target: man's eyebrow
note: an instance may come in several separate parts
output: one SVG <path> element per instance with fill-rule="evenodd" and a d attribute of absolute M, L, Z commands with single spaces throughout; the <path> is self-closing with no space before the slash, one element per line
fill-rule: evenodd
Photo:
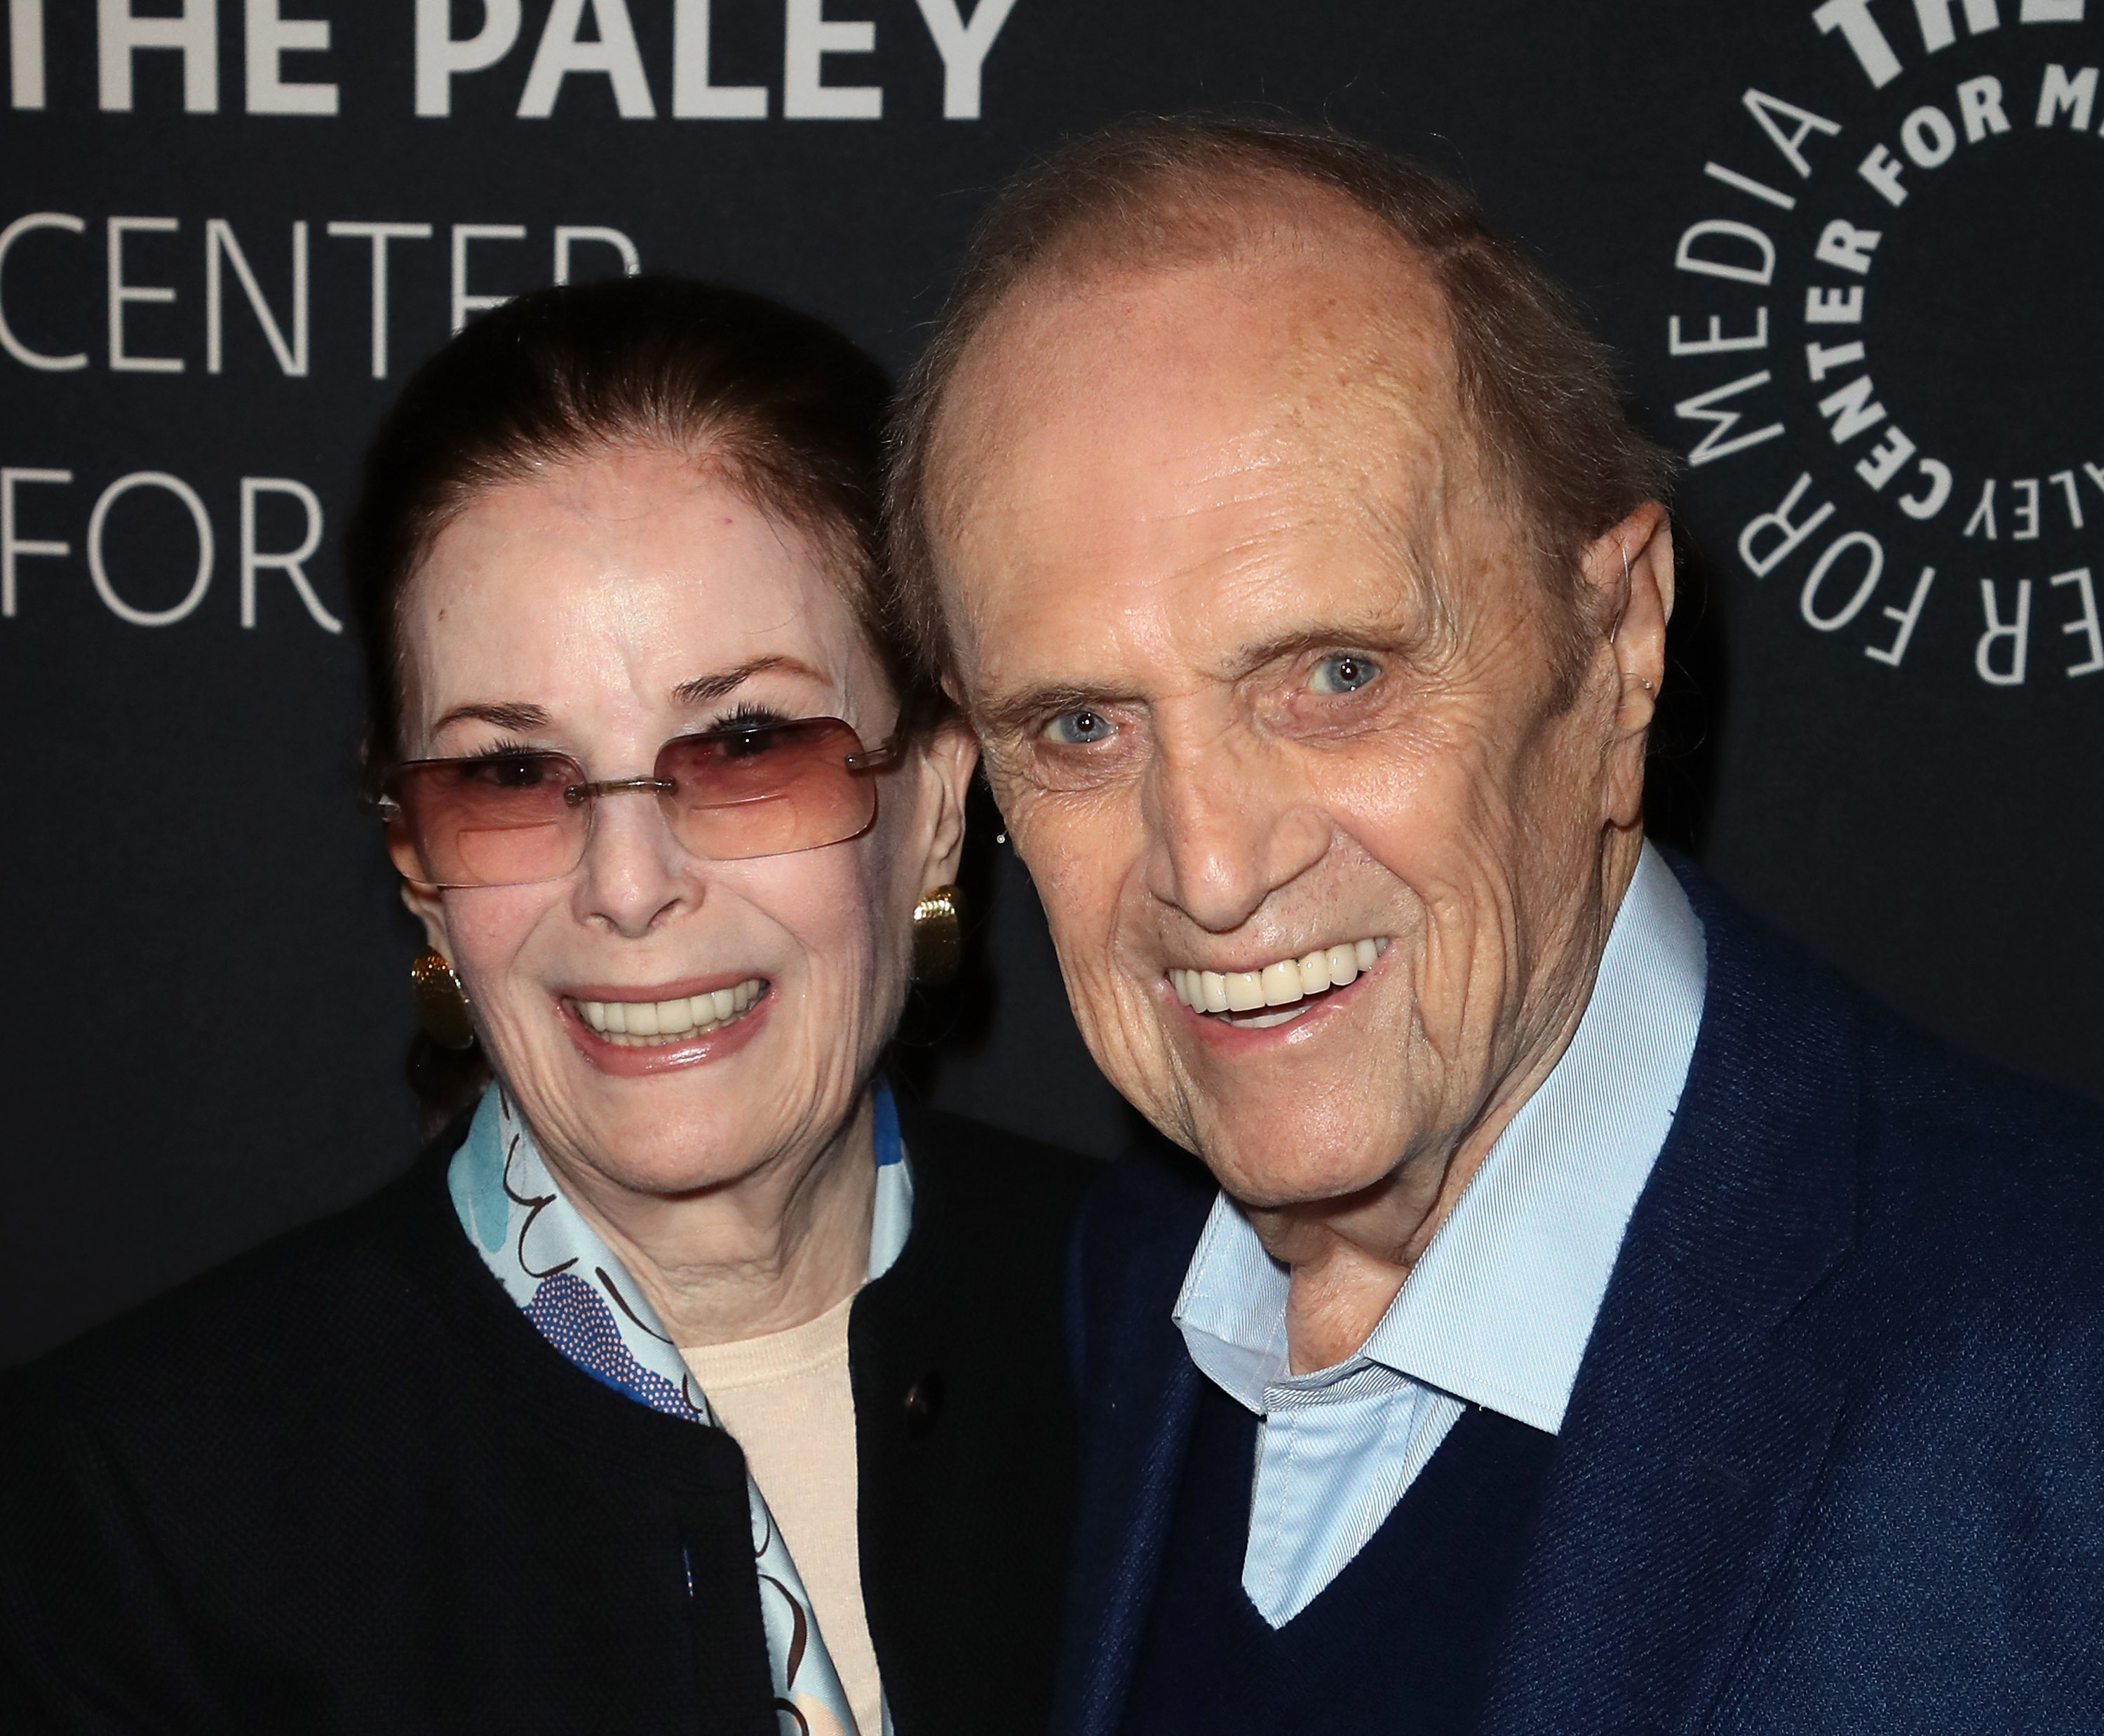
<path fill-rule="evenodd" d="M 990 704 L 972 707 L 972 719 L 976 726 L 987 734 L 1010 734 L 1026 729 L 1041 721 L 1071 711 L 1103 707 L 1119 702 L 1121 696 L 1105 689 L 1063 685 L 1050 685 L 1029 689 Z"/>
<path fill-rule="evenodd" d="M 1322 623 L 1295 629 L 1238 649 L 1228 673 L 1230 679 L 1241 680 L 1267 667 L 1316 652 L 1363 651 L 1390 654 L 1409 652 L 1423 643 L 1424 631 L 1406 629 L 1395 622 L 1360 619 L 1353 621 Z"/>
<path fill-rule="evenodd" d="M 545 728 L 550 716 L 542 707 L 524 702 L 491 703 L 472 702 L 448 710 L 434 725 L 431 733 L 435 736 L 456 722 L 471 720 L 485 722 L 501 729 L 519 732 L 527 732 Z"/>
<path fill-rule="evenodd" d="M 1268 639 L 1237 647 L 1228 672 L 1238 677 L 1313 651 L 1362 646 L 1371 650 L 1375 640 L 1387 640 L 1393 635 L 1369 631 L 1370 623 L 1320 623 L 1279 633 Z"/>
<path fill-rule="evenodd" d="M 816 681 L 823 679 L 815 669 L 792 657 L 772 654 L 758 658 L 733 668 L 689 680 L 672 689 L 674 701 L 684 706 L 700 706 L 727 696 L 751 678 L 763 673 L 781 671 L 806 676 Z"/>

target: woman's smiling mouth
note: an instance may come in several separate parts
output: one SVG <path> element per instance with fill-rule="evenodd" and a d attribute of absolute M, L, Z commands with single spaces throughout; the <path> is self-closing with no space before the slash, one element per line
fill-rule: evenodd
<path fill-rule="evenodd" d="M 576 1018 L 600 1039 L 619 1047 L 662 1048 L 711 1033 L 745 1016 L 769 991 L 768 980 L 755 976 L 727 987 L 662 999 L 566 997 L 566 1003 Z"/>

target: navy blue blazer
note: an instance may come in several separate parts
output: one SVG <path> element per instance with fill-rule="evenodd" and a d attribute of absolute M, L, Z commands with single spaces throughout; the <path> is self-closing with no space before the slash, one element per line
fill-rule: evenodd
<path fill-rule="evenodd" d="M 1707 931 L 1708 984 L 1702 1027 L 1676 1120 L 1625 1236 L 1558 1440 L 1534 1538 L 1494 1658 L 1485 1732 L 2094 1732 L 2104 1729 L 2104 1118 L 1957 1060 L 1896 1023 L 1735 911 L 1693 870 L 1675 864 Z M 1143 1635 L 1201 1381 L 1170 1314 L 1215 1189 L 1201 1171 L 1141 1157 L 1115 1165 L 1085 1207 L 1072 1247 L 1068 1328 L 1083 1415 L 1083 1467 L 1054 1736 L 1112 1736 Z"/>

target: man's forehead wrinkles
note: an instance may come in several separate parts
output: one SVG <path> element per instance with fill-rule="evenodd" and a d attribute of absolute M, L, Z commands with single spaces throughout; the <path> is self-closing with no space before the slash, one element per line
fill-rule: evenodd
<path fill-rule="evenodd" d="M 1141 496 L 1129 505 L 1106 511 L 1090 489 L 1048 484 L 985 502 L 961 551 L 979 582 L 961 587 L 978 637 L 1032 618 L 1033 637 L 1069 644 L 1118 628 L 1128 642 L 1140 637 L 1139 624 L 1152 612 L 1187 613 L 1194 600 L 1205 602 L 1207 615 L 1274 614 L 1312 583 L 1327 591 L 1349 584 L 1398 609 L 1413 603 L 1450 539 L 1441 525 L 1424 523 L 1422 502 L 1441 493 L 1431 478 L 1392 494 L 1283 471 L 1236 498 Z M 1092 619 L 1071 618 L 1049 601 L 1077 583 L 1101 586 L 1110 609 Z"/>
<path fill-rule="evenodd" d="M 1105 383 L 1143 378 L 1166 390 L 1174 381 L 1203 374 L 1206 346 L 1231 333 L 1239 379 L 1304 401 L 1376 395 L 1395 404 L 1453 404 L 1455 377 L 1449 321 L 1439 293 L 1419 265 L 1352 252 L 1261 249 L 1235 259 L 1089 278 L 1036 293 L 1018 292 L 983 326 L 958 372 L 943 432 L 983 449 L 992 423 L 1059 412 L 1068 398 L 1085 410 Z"/>
<path fill-rule="evenodd" d="M 984 493 L 993 473 L 1016 468 L 1041 448 L 1081 439 L 1099 468 L 1117 471 L 1141 471 L 1170 480 L 1201 480 L 1212 476 L 1263 478 L 1282 468 L 1311 462 L 1329 470 L 1379 469 L 1405 453 L 1437 443 L 1438 431 L 1427 422 L 1422 404 L 1360 390 L 1349 398 L 1322 399 L 1283 389 L 1242 393 L 1179 395 L 1166 379 L 1156 389 L 1128 380 L 1103 382 L 1103 390 L 1071 403 L 1048 398 L 1007 407 L 997 440 L 987 442 L 970 480 Z M 1106 404 L 1120 407 L 1114 419 Z"/>
<path fill-rule="evenodd" d="M 959 533 L 964 542 L 1045 533 L 1047 556 L 1057 563 L 1073 557 L 1077 520 L 1083 548 L 1121 551 L 1121 559 L 1136 558 L 1144 549 L 1157 549 L 1171 573 L 1179 562 L 1196 563 L 1206 557 L 1234 558 L 1297 532 L 1349 527 L 1360 515 L 1362 491 L 1348 486 L 1308 488 L 1308 479 L 1282 466 L 1266 471 L 1223 471 L 1217 489 L 1192 488 L 1152 492 L 1106 506 L 1102 491 L 1087 478 L 1039 484 L 986 499 Z"/>
<path fill-rule="evenodd" d="M 1054 680 L 1068 684 L 1121 685 L 1131 668 L 1164 668 L 1184 660 L 1178 643 L 1179 600 L 1195 588 L 1217 600 L 1220 590 L 1210 576 L 1193 587 L 1190 573 L 1163 569 L 1139 578 L 1091 611 L 1073 615 L 1059 607 L 1050 585 L 1006 587 L 1013 602 L 992 628 L 984 602 L 994 587 L 976 587 L 968 598 L 967 610 L 974 617 L 974 642 L 984 653 L 982 667 L 989 686 L 1026 685 Z"/>
<path fill-rule="evenodd" d="M 1305 508 L 1348 518 L 1367 499 L 1384 500 L 1397 513 L 1441 511 L 1463 483 L 1466 466 L 1456 466 L 1444 440 L 1408 407 L 1355 405 L 1352 414 L 1317 417 L 1302 406 L 1268 405 L 1242 419 L 1223 417 L 1211 427 L 1192 430 L 1143 405 L 1131 422 L 1105 430 L 1101 412 L 1085 418 L 1041 417 L 1005 446 L 952 511 L 953 533 L 1032 514 L 1081 510 L 1085 522 L 1106 526 L 1180 520 L 1206 511 L 1298 498 Z"/>

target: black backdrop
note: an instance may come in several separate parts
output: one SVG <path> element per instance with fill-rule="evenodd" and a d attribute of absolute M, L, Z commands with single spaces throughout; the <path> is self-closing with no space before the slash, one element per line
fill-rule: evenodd
<path fill-rule="evenodd" d="M 830 317 L 896 367 L 909 359 L 986 189 L 1062 135 L 1135 109 L 1265 103 L 1359 129 L 1459 172 L 1580 292 L 1622 352 L 1648 424 L 1692 462 L 1681 507 L 1689 568 L 1654 811 L 1742 899 L 1925 1026 L 2013 1067 L 2104 1096 L 2104 925 L 2095 890 L 2104 676 L 2089 551 L 2104 521 L 2104 435 L 2095 425 L 2104 23 L 2077 0 L 1634 0 L 1610 7 L 1522 2 L 982 0 L 967 32 L 941 0 L 8 0 L 9 107 L 0 110 L 0 738 L 7 747 L 0 1219 L 0 1362 L 23 1355 L 399 1170 L 413 1138 L 400 1069 L 412 940 L 350 774 L 358 719 L 334 547 L 362 439 L 405 371 L 444 338 L 459 297 L 620 268 L 625 260 L 753 285 Z M 919 1012 L 912 1066 L 941 1102 L 1089 1148 L 1114 1150 L 1133 1131 L 1074 1036 L 1027 879 L 981 835 L 978 957 L 962 992 Z M 385 247 L 385 378 L 376 378 L 375 252 Z"/>

